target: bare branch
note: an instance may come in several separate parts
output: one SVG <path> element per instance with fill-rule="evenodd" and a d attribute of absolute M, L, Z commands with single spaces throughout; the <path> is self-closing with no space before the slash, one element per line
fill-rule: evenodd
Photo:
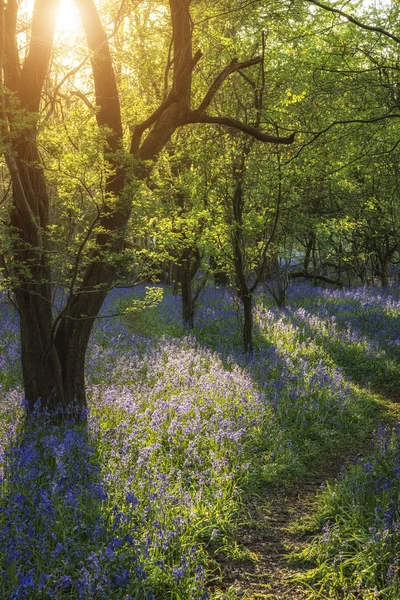
<path fill-rule="evenodd" d="M 117 32 L 120 25 L 123 20 L 124 16 L 123 14 L 123 10 L 125 6 L 126 0 L 122 0 L 117 13 L 116 17 L 114 19 L 114 23 L 113 34 L 114 36 Z"/>
<path fill-rule="evenodd" d="M 96 108 L 83 92 L 82 92 L 78 90 L 70 91 L 70 95 L 75 96 L 81 99 L 88 108 L 94 112 L 96 111 Z"/>
<path fill-rule="evenodd" d="M 308 146 L 312 144 L 321 136 L 337 125 L 360 124 L 370 124 L 379 122 L 387 119 L 394 118 L 400 118 L 400 113 L 386 113 L 386 114 L 368 119 L 358 119 L 340 120 L 334 121 L 322 130 L 316 132 L 308 131 L 303 131 L 299 133 L 304 133 L 311 134 L 313 137 L 302 145 L 294 156 L 290 158 L 287 162 L 291 162 L 293 159 L 297 158 L 302 151 Z"/>
<path fill-rule="evenodd" d="M 45 361 L 54 345 L 55 338 L 57 331 L 58 325 L 68 312 L 74 297 L 74 287 L 78 276 L 80 261 L 83 251 L 91 236 L 96 225 L 100 219 L 100 209 L 97 209 L 97 213 L 89 226 L 76 254 L 74 267 L 69 287 L 69 296 L 65 306 L 58 314 L 54 320 L 51 327 L 48 346 L 45 350 L 43 361 Z"/>
<path fill-rule="evenodd" d="M 5 205 L 7 201 L 11 198 L 12 183 L 11 179 L 8 184 L 7 189 L 5 192 L 3 196 L 0 200 L 0 208 L 4 205 Z"/>
<path fill-rule="evenodd" d="M 259 4 L 259 0 L 251 0 L 248 2 L 244 2 L 240 4 L 240 3 L 235 4 L 234 8 L 216 13 L 212 15 L 202 19 L 194 23 L 196 27 L 201 24 L 212 20 L 221 18 L 227 15 L 233 14 L 251 6 L 255 4 Z"/>

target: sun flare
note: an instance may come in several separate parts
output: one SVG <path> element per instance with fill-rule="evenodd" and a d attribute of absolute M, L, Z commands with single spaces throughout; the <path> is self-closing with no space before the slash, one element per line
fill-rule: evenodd
<path fill-rule="evenodd" d="M 66 34 L 74 37 L 80 25 L 80 20 L 78 11 L 72 0 L 60 0 L 60 5 L 57 22 L 57 34 Z M 27 15 L 32 15 L 35 2 L 35 0 L 24 0 L 21 5 L 23 12 Z"/>
<path fill-rule="evenodd" d="M 72 0 L 61 0 L 57 24 L 57 32 L 63 34 L 74 35 L 79 27 L 80 23 L 79 13 Z"/>

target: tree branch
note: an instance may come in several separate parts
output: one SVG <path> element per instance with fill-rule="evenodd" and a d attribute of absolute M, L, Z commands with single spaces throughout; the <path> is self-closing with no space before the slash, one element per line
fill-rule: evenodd
<path fill-rule="evenodd" d="M 133 132 L 130 149 L 130 153 L 135 156 L 137 155 L 140 146 L 141 138 L 145 130 L 147 129 L 157 121 L 170 106 L 178 100 L 175 90 L 172 90 L 166 98 L 152 114 L 146 120 L 139 124 L 133 127 Z"/>
<path fill-rule="evenodd" d="M 5 32 L 5 58 L 3 68 L 4 66 L 4 80 L 6 87 L 15 92 L 18 90 L 21 71 L 17 41 L 17 37 L 16 32 L 17 28 L 18 0 L 8 0 L 5 6 L 4 24 Z"/>
<path fill-rule="evenodd" d="M 35 2 L 32 19 L 30 49 L 23 66 L 20 78 L 19 92 L 19 96 L 23 106 L 30 112 L 38 112 L 40 103 L 42 88 L 47 72 L 51 54 L 59 6 L 59 0 L 43 0 L 40 2 Z"/>
<path fill-rule="evenodd" d="M 337 125 L 366 124 L 376 123 L 387 119 L 394 118 L 400 118 L 400 113 L 389 113 L 391 112 L 385 114 L 378 117 L 374 117 L 369 119 L 356 119 L 340 120 L 334 121 L 327 126 L 323 129 L 315 132 L 311 131 L 302 131 L 299 133 L 311 134 L 313 137 L 302 145 L 299 149 L 297 153 L 293 156 L 286 162 L 290 162 L 299 156 L 300 153 L 308 146 L 312 144 L 321 136 Z M 398 141 L 392 149 L 393 151 L 395 148 L 399 142 Z"/>
<path fill-rule="evenodd" d="M 220 88 L 223 83 L 229 75 L 235 72 L 249 67 L 260 63 L 262 59 L 261 57 L 257 57 L 243 62 L 238 62 L 236 58 L 231 61 L 217 76 L 212 84 L 209 89 L 197 110 L 198 113 L 203 113 L 208 107 L 212 101 L 217 92 Z"/>
<path fill-rule="evenodd" d="M 50 118 L 54 112 L 56 103 L 57 95 L 60 95 L 59 92 L 64 83 L 71 77 L 77 73 L 84 65 L 87 61 L 89 57 L 85 57 L 77 66 L 66 74 L 57 85 L 54 90 L 53 96 L 51 99 L 51 105 L 49 110 L 44 119 L 47 122 Z M 76 95 L 80 97 L 85 96 L 80 92 L 73 92 L 73 95 Z M 84 97 L 85 104 L 88 104 L 89 101 Z M 94 109 L 93 105 L 90 104 L 90 106 Z"/>
<path fill-rule="evenodd" d="M 169 107 L 180 99 L 174 87 L 165 99 L 153 113 L 143 122 L 133 127 L 133 132 L 130 150 L 130 153 L 137 157 L 142 136 L 145 130 L 151 127 L 164 113 Z M 187 72 L 192 72 L 195 66 L 202 56 L 201 50 L 198 50 L 193 57 L 185 72 L 181 75 L 186 78 Z"/>
<path fill-rule="evenodd" d="M 339 280 L 335 280 L 321 275 L 310 273 L 306 271 L 299 271 L 297 272 L 293 272 L 288 274 L 288 279 L 291 280 L 297 278 L 302 278 L 322 281 L 330 284 L 337 285 L 342 288 L 345 285 Z"/>
<path fill-rule="evenodd" d="M 110 147 L 113 151 L 117 150 L 122 139 L 122 125 L 119 98 L 115 74 L 112 62 L 107 36 L 100 20 L 96 6 L 93 0 L 74 0 L 79 11 L 87 42 L 88 47 L 91 53 L 91 61 L 95 86 L 96 104 L 99 108 L 95 116 L 99 127 L 107 127 L 111 129 L 112 133 L 107 140 Z"/>
<path fill-rule="evenodd" d="M 206 123 L 223 125 L 231 128 L 239 130 L 256 139 L 265 143 L 287 144 L 286 145 L 292 144 L 295 138 L 295 132 L 288 137 L 273 136 L 262 132 L 252 126 L 237 120 L 230 117 L 221 117 L 204 114 L 200 114 L 196 111 L 190 111 L 188 118 L 184 124 Z"/>
<path fill-rule="evenodd" d="M 347 19 L 348 21 L 365 30 L 370 31 L 381 34 L 393 40 L 400 45 L 400 37 L 393 34 L 379 26 L 368 25 L 362 22 L 345 12 L 337 8 L 329 6 L 317 0 L 309 0 L 307 1 L 319 7 L 332 13 L 337 14 Z"/>
<path fill-rule="evenodd" d="M 81 99 L 87 107 L 95 113 L 96 109 L 96 108 L 83 92 L 82 92 L 78 90 L 69 91 L 71 96 L 75 96 Z M 60 92 L 59 95 L 61 96 Z"/>

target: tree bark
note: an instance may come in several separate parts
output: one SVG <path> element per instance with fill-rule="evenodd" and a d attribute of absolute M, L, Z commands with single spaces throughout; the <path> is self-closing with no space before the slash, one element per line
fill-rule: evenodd
<path fill-rule="evenodd" d="M 389 283 L 389 273 L 388 269 L 390 264 L 389 261 L 384 261 L 381 265 L 381 270 L 380 274 L 381 284 L 382 287 L 387 287 Z"/>

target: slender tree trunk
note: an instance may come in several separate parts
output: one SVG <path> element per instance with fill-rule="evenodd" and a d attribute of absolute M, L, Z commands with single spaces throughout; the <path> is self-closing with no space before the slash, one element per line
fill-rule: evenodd
<path fill-rule="evenodd" d="M 311 255 L 313 248 L 315 244 L 315 234 L 311 233 L 309 238 L 306 243 L 305 254 L 303 263 L 303 267 L 305 272 L 308 272 Z"/>
<path fill-rule="evenodd" d="M 182 266 L 181 273 L 182 299 L 182 313 L 183 325 L 185 329 L 193 329 L 194 325 L 194 316 L 195 308 L 193 300 L 192 291 L 192 279 L 190 275 L 190 265 L 184 262 Z"/>
<path fill-rule="evenodd" d="M 389 267 L 394 255 L 399 247 L 399 243 L 394 243 L 391 247 L 389 240 L 386 240 L 385 247 L 382 249 L 378 249 L 377 254 L 379 265 L 379 275 L 381 282 L 381 287 L 387 287 L 389 283 Z"/>
<path fill-rule="evenodd" d="M 276 254 L 275 259 L 276 281 L 277 287 L 276 300 L 279 310 L 285 306 L 286 296 L 286 285 L 282 281 L 282 275 L 279 262 L 279 258 Z M 306 267 L 304 271 L 307 271 Z"/>
<path fill-rule="evenodd" d="M 181 281 L 181 267 L 175 263 L 174 262 L 172 270 L 173 288 L 173 296 L 177 296 L 179 292 L 179 285 Z"/>
<path fill-rule="evenodd" d="M 384 256 L 380 261 L 380 272 L 381 286 L 383 287 L 387 287 L 389 283 L 389 269 L 390 261 L 387 256 Z"/>
<path fill-rule="evenodd" d="M 244 351 L 249 354 L 252 354 L 253 350 L 253 309 L 252 294 L 247 294 L 242 297 L 243 309 L 243 337 Z"/>
<path fill-rule="evenodd" d="M 252 305 L 252 295 L 247 282 L 245 270 L 245 261 L 242 249 L 242 238 L 243 210 L 243 195 L 242 182 L 238 180 L 235 192 L 232 201 L 234 224 L 234 228 L 232 237 L 234 258 L 234 265 L 239 295 L 243 305 L 243 343 L 245 352 L 251 354 L 253 350 L 252 331 L 253 324 Z"/>
<path fill-rule="evenodd" d="M 193 289 L 193 281 L 200 268 L 201 262 L 201 255 L 198 248 L 187 248 L 183 253 L 181 260 L 182 264 L 181 271 L 182 299 L 182 315 L 184 328 L 189 329 L 193 329 L 194 325 L 194 317 L 198 298 L 206 283 L 206 277 L 197 285 L 197 289 Z"/>

